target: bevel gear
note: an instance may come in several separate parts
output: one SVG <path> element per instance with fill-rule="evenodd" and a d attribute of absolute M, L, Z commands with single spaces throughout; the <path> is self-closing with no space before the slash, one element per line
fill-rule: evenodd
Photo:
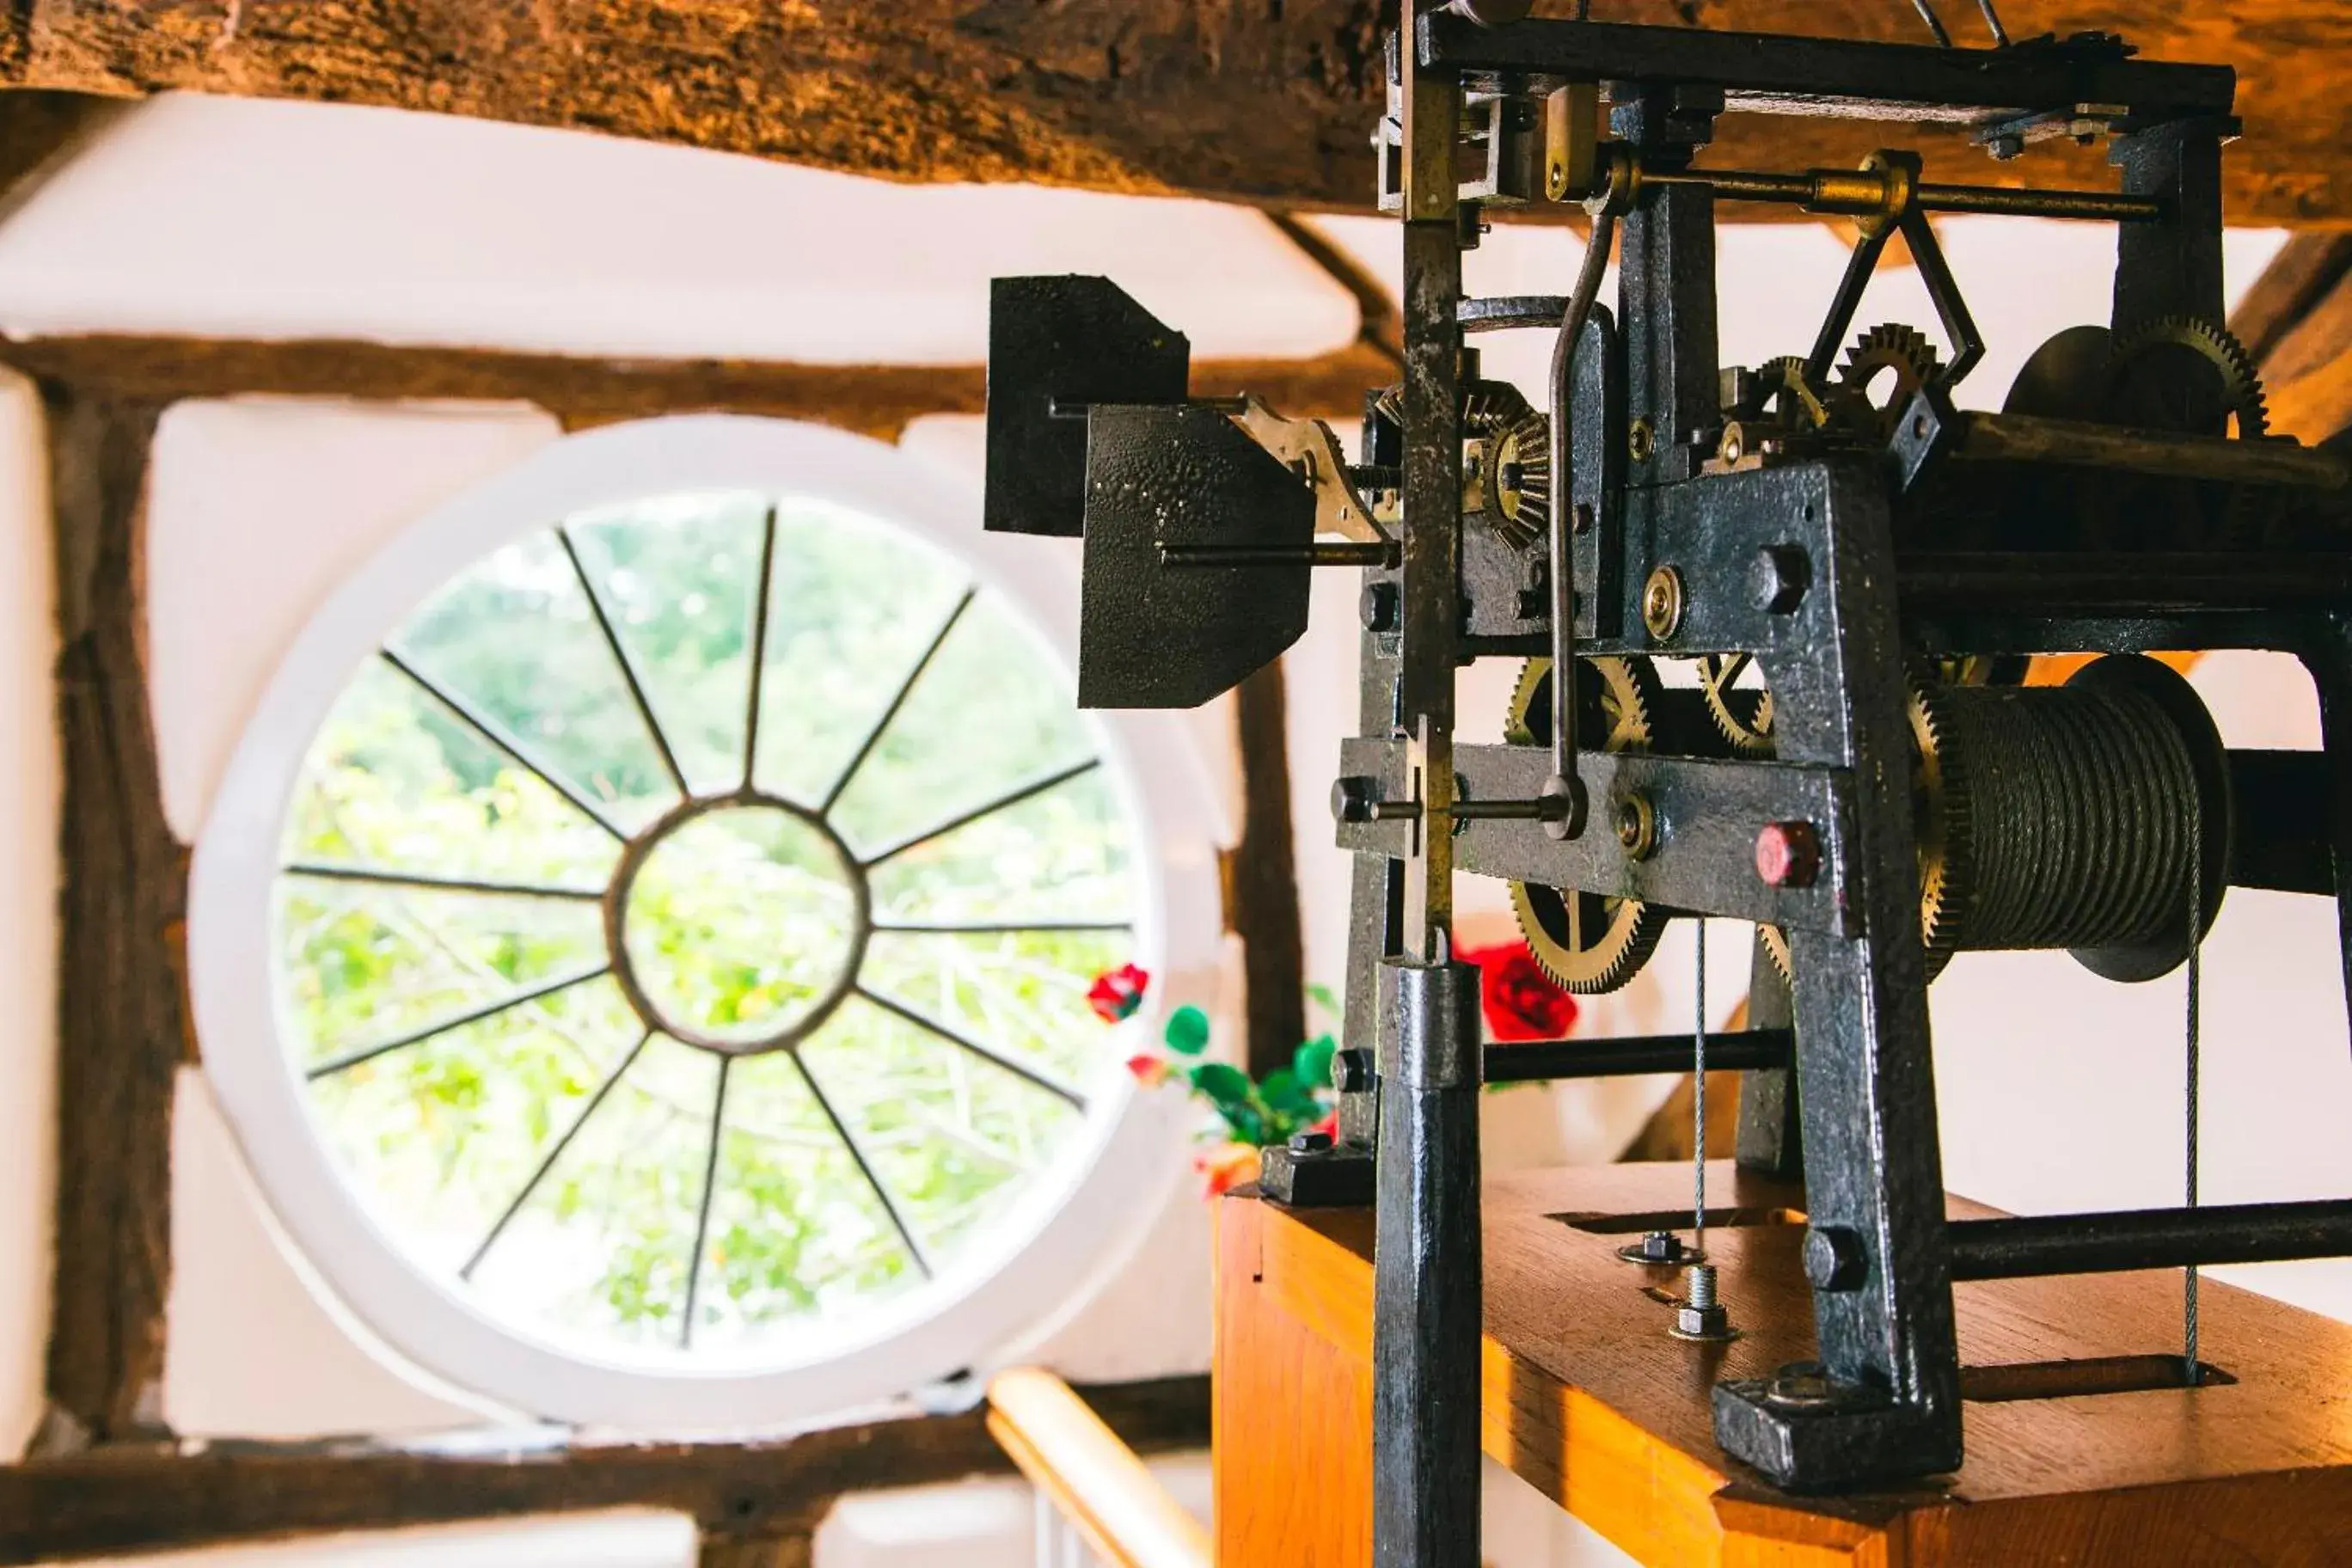
<path fill-rule="evenodd" d="M 1702 656 L 1697 662 L 1701 690 L 1709 717 L 1718 732 L 1738 755 L 1769 756 L 1774 749 L 1771 734 L 1773 709 L 1770 692 L 1764 686 L 1739 687 L 1735 684 L 1752 662 L 1752 656 L 1743 653 Z"/>
<path fill-rule="evenodd" d="M 1517 881 L 1508 885 L 1513 910 L 1536 963 L 1553 982 L 1573 994 L 1592 994 L 1614 990 L 1630 980 L 1651 956 L 1666 918 L 1639 900 Z M 1580 738 L 1591 737 L 1595 749 L 1607 752 L 1647 752 L 1654 742 L 1654 718 L 1662 687 L 1646 659 L 1601 658 L 1579 660 Z M 1507 736 L 1517 744 L 1549 744 L 1550 660 L 1538 658 L 1525 665 L 1511 700 Z"/>
<path fill-rule="evenodd" d="M 1935 378 L 1940 367 L 1936 349 L 1925 334 L 1909 325 L 1898 322 L 1879 324 L 1862 333 L 1849 348 L 1838 371 L 1838 390 L 1849 411 L 1884 440 L 1893 437 L 1896 423 L 1915 395 Z M 1875 390 L 1885 373 L 1893 372 L 1891 390 L 1883 396 Z"/>
<path fill-rule="evenodd" d="M 1544 536 L 1549 521 L 1550 489 L 1549 418 L 1532 411 L 1489 440 L 1493 455 L 1488 467 L 1493 479 L 1486 488 L 1486 518 L 1494 531 L 1515 548 L 1526 550 Z"/>
<path fill-rule="evenodd" d="M 2210 416 L 2217 413 L 2233 421 L 2238 439 L 2259 439 L 2267 434 L 2267 406 L 2257 367 L 2247 349 L 2224 327 L 2195 317 L 2162 317 L 2122 336 L 2115 343 L 2112 361 L 2115 412 L 2125 416 L 2123 422 L 2147 427 L 2210 434 Z M 2218 381 L 2201 391 L 2179 387 L 2149 389 L 2145 369 L 2162 355 L 2194 354 L 2210 366 Z M 2168 391 L 2174 402 L 2152 405 Z"/>

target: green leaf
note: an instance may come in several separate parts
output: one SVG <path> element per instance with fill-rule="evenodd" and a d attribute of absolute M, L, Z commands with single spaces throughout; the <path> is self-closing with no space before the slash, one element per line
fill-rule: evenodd
<path fill-rule="evenodd" d="M 1248 1107 L 1254 1100 L 1254 1090 L 1250 1079 L 1241 1069 L 1223 1062 L 1206 1062 L 1192 1068 L 1189 1077 L 1192 1088 L 1223 1111 L 1232 1107 Z"/>
<path fill-rule="evenodd" d="M 1188 1005 L 1175 1010 L 1170 1016 L 1165 1026 L 1164 1040 L 1170 1049 L 1184 1056 L 1200 1056 L 1209 1044 L 1210 1026 L 1207 1016 L 1198 1006 Z"/>
<path fill-rule="evenodd" d="M 1341 1003 L 1329 988 L 1319 984 L 1309 984 L 1305 987 L 1305 994 L 1319 1010 L 1336 1019 L 1342 1015 Z"/>
<path fill-rule="evenodd" d="M 1336 1052 L 1336 1043 L 1330 1036 L 1325 1035 L 1301 1044 L 1294 1054 L 1292 1068 L 1296 1080 L 1312 1093 L 1322 1093 L 1330 1088 L 1332 1061 Z"/>

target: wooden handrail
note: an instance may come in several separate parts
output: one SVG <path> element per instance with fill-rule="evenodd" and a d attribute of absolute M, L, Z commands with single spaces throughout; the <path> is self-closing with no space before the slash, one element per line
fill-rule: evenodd
<path fill-rule="evenodd" d="M 1206 1529 L 1169 1494 L 1141 1461 L 1067 1384 L 1049 1372 L 1022 1367 L 999 1373 L 989 1384 L 987 1429 L 1014 1463 L 1103 1561 L 1118 1568 L 1210 1568 L 1213 1555 Z"/>

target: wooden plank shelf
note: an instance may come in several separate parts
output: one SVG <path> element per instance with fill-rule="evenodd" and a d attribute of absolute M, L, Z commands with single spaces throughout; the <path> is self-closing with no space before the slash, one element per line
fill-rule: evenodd
<path fill-rule="evenodd" d="M 1621 1227 L 1591 1217 L 1678 1211 L 1690 1191 L 1686 1164 L 1571 1168 L 1498 1178 L 1486 1185 L 1484 1445 L 1487 1452 L 1645 1564 L 1812 1565 L 2330 1563 L 2352 1561 L 2352 1327 L 2223 1284 L 2204 1286 L 2202 1354 L 2216 1372 L 2199 1387 L 2150 1386 L 2152 1367 L 2179 1366 L 2181 1284 L 2178 1271 L 1961 1284 L 1955 1296 L 1967 1384 L 1965 1468 L 1912 1489 L 1833 1499 L 1790 1499 L 1724 1455 L 1713 1441 L 1708 1392 L 1719 1376 L 1760 1376 L 1814 1352 L 1797 1189 L 1738 1173 L 1727 1163 L 1708 1173 L 1714 1204 L 1748 1222 L 1708 1232 L 1738 1339 L 1727 1345 L 1689 1344 L 1665 1332 L 1675 1272 L 1620 1261 Z M 1352 1568 L 1370 1563 L 1371 1221 L 1368 1211 L 1288 1211 L 1243 1194 L 1220 1205 L 1214 1403 L 1220 1568 Z M 1955 1198 L 1954 1218 L 1993 1212 Z"/>

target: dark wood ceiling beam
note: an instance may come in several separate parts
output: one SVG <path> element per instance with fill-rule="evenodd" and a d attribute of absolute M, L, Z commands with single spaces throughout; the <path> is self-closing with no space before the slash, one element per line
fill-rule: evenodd
<path fill-rule="evenodd" d="M 1297 0 L 1236 6 L 1175 0 L 869 0 L 859 5 L 773 5 L 752 0 L 557 0 L 495 6 L 449 0 L 24 0 L 0 9 L 0 84 L 132 97 L 172 89 L 384 105 L 686 143 L 899 180 L 1024 180 L 1124 192 L 1183 193 L 1274 205 L 1366 210 L 1372 181 L 1368 139 L 1381 99 L 1381 29 L 1394 0 Z M 2248 132 L 2227 161 L 2227 204 L 2234 222 L 2307 226 L 2352 225 L 2352 104 L 2339 85 L 2352 70 L 2352 8 L 2336 0 L 2245 0 L 2224 14 L 2164 0 L 2012 0 L 2004 8 L 2013 36 L 2095 28 L 2122 33 L 2151 58 L 2234 65 Z M 1895 0 L 1615 0 L 1611 20 L 1922 42 L 1916 15 Z M 1888 135 L 1884 127 L 1731 117 L 1707 157 L 1723 165 L 1781 168 L 1850 162 Z M 1996 166 L 1948 138 L 1933 144 L 1935 167 L 2007 183 L 2106 181 L 2095 153 L 2042 149 Z M 1748 206 L 1738 217 L 1788 216 Z"/>
<path fill-rule="evenodd" d="M 769 1439 L 711 1443 L 571 1441 L 558 1429 L 457 1434 L 440 1440 L 107 1445 L 68 1457 L 0 1467 L 0 1564 L 21 1564 L 287 1535 L 633 1507 L 673 1510 L 691 1516 L 708 1537 L 791 1537 L 805 1533 L 843 1494 L 1013 1472 L 978 1409 L 962 1415 L 877 1421 Z M 1192 1376 L 1078 1388 L 1078 1393 L 1130 1448 L 1148 1453 L 1205 1447 L 1209 1435 L 1208 1379 Z"/>
<path fill-rule="evenodd" d="M 2257 363 L 2265 385 L 2272 430 L 2316 444 L 2352 427 L 2352 232 L 2303 234 L 2292 237 L 2249 289 L 2229 325 Z"/>
<path fill-rule="evenodd" d="M 256 394 L 382 399 L 513 400 L 535 403 L 572 428 L 678 412 L 723 411 L 814 421 L 891 439 L 912 419 L 929 415 L 982 413 L 985 405 L 985 369 L 979 365 L 832 365 L 731 360 L 666 360 L 572 357 L 490 350 L 394 345 L 344 340 L 244 341 L 99 335 L 0 341 L 0 360 L 44 383 L 152 401 Z M 1394 365 L 1378 347 L 1360 342 L 1322 356 L 1301 360 L 1210 360 L 1193 366 L 1192 390 L 1203 397 L 1254 391 L 1281 412 L 1352 420 L 1360 416 L 1363 392 L 1394 380 Z"/>

